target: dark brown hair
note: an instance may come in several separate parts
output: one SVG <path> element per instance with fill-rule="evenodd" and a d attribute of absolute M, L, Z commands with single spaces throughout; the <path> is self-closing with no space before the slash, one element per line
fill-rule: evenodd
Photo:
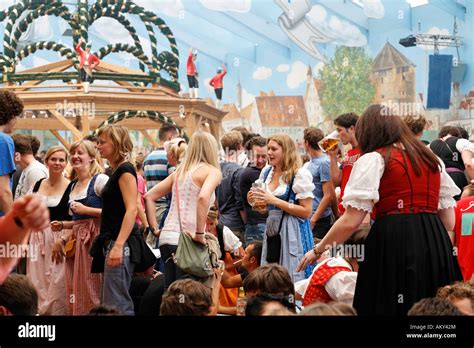
<path fill-rule="evenodd" d="M 385 159 L 386 163 L 391 157 L 391 153 L 397 143 L 406 151 L 401 151 L 406 162 L 406 155 L 410 162 L 416 175 L 421 175 L 421 165 L 423 164 L 432 171 L 439 171 L 440 165 L 438 158 L 420 141 L 414 135 L 408 127 L 399 116 L 393 114 L 390 109 L 381 105 L 370 105 L 359 119 L 356 125 L 356 135 L 362 154 L 363 154 L 386 148 Z"/>
<path fill-rule="evenodd" d="M 455 137 L 459 137 L 461 136 L 460 129 L 459 131 L 458 127 L 448 126 L 443 126 L 440 131 L 438 135 L 439 138 L 442 138 L 449 134 L 450 135 Z"/>
<path fill-rule="evenodd" d="M 190 316 L 205 316 L 210 313 L 212 305 L 212 299 L 211 290 L 201 283 L 190 279 L 183 279 L 174 281 L 163 296 L 160 311 L 160 316 L 181 316 L 185 315 Z"/>
<path fill-rule="evenodd" d="M 403 119 L 404 123 L 408 126 L 415 136 L 423 132 L 426 126 L 427 122 L 426 118 L 424 116 L 420 115 L 416 117 L 414 116 L 405 116 Z"/>
<path fill-rule="evenodd" d="M 38 295 L 31 281 L 24 275 L 12 273 L 7 278 L 0 286 L 0 306 L 2 306 L 9 310 L 14 315 L 24 315 L 33 316 L 37 314 L 38 310 Z"/>
<path fill-rule="evenodd" d="M 447 300 L 439 297 L 435 297 L 433 298 L 425 298 L 415 303 L 412 307 L 408 312 L 408 316 L 458 316 L 463 315 L 457 308 Z"/>
<path fill-rule="evenodd" d="M 306 140 L 311 148 L 316 150 L 320 150 L 320 148 L 318 144 L 318 142 L 324 138 L 324 134 L 322 130 L 314 127 L 309 127 L 304 130 L 304 140 L 305 142 Z"/>
<path fill-rule="evenodd" d="M 231 129 L 231 131 L 236 131 L 240 132 L 243 138 L 243 144 L 246 144 L 255 134 L 250 132 L 248 129 L 242 126 L 238 126 Z"/>
<path fill-rule="evenodd" d="M 252 136 L 245 144 L 245 149 L 249 151 L 251 151 L 254 145 L 255 146 L 263 147 L 267 146 L 267 139 L 259 135 L 254 135 L 256 136 Z"/>
<path fill-rule="evenodd" d="M 14 142 L 15 148 L 15 152 L 17 152 L 21 154 L 22 155 L 29 154 L 33 154 L 32 146 L 31 145 L 31 141 L 28 135 L 22 134 L 17 133 L 12 136 L 12 138 Z"/>
<path fill-rule="evenodd" d="M 275 264 L 269 264 L 260 267 L 251 272 L 244 280 L 243 285 L 245 292 L 253 292 L 257 294 L 262 293 L 272 294 L 275 295 L 294 296 L 295 291 L 293 282 L 287 269 L 281 265 Z"/>
<path fill-rule="evenodd" d="M 39 138 L 33 135 L 25 135 L 30 139 L 32 151 L 34 156 L 36 156 L 41 145 Z"/>
<path fill-rule="evenodd" d="M 359 117 L 356 113 L 350 112 L 352 113 L 347 113 L 339 115 L 334 121 L 334 124 L 338 126 L 346 128 L 350 128 L 351 126 L 355 126 L 359 118 Z"/>
<path fill-rule="evenodd" d="M 167 139 L 168 133 L 172 133 L 171 132 L 177 135 L 179 134 L 177 127 L 169 123 L 163 123 L 160 128 L 158 134 L 160 141 L 165 141 L 169 139 Z"/>
<path fill-rule="evenodd" d="M 19 97 L 14 93 L 9 91 L 1 90 L 0 93 L 0 126 L 6 125 L 8 123 L 14 118 L 19 116 L 23 111 L 24 107 L 23 103 Z"/>

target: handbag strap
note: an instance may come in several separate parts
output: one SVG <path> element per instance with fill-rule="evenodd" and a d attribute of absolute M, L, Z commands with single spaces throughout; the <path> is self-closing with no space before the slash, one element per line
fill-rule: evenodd
<path fill-rule="evenodd" d="M 294 181 L 295 177 L 295 175 L 294 174 L 290 183 L 287 198 L 286 196 L 286 201 L 289 201 L 291 194 Z M 285 214 L 287 214 L 282 208 L 282 215 L 281 217 L 278 231 L 280 232 L 281 230 L 282 225 Z"/>

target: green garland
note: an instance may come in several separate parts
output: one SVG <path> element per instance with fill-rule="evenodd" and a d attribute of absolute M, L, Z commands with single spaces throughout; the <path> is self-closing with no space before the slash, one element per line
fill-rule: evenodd
<path fill-rule="evenodd" d="M 122 24 L 134 41 L 135 46 L 139 49 L 143 51 L 143 48 L 141 44 L 138 36 L 135 29 L 127 18 L 120 13 L 115 13 L 111 11 L 106 11 L 105 13 L 103 12 L 98 13 L 93 17 L 90 18 L 90 26 L 93 22 L 102 17 L 108 17 L 113 18 Z M 145 72 L 145 65 L 140 60 L 139 67 L 141 71 Z M 147 59 L 148 61 L 148 56 Z"/>
<path fill-rule="evenodd" d="M 116 123 L 129 118 L 148 118 L 154 121 L 162 123 L 169 123 L 175 126 L 180 132 L 185 139 L 188 140 L 187 136 L 183 129 L 176 124 L 173 120 L 157 111 L 121 111 L 112 115 L 99 125 L 93 132 L 94 135 L 97 134 L 98 130 L 108 125 Z"/>
<path fill-rule="evenodd" d="M 17 63 L 31 54 L 36 52 L 38 50 L 44 50 L 42 49 L 52 50 L 58 52 L 61 56 L 65 56 L 68 59 L 72 59 L 74 64 L 78 69 L 79 65 L 79 61 L 76 53 L 66 46 L 64 45 L 49 41 L 41 41 L 36 43 L 29 45 L 24 48 L 18 53 L 18 57 L 16 59 L 16 63 Z"/>
<path fill-rule="evenodd" d="M 90 10 L 90 16 L 92 17 L 98 11 L 103 11 L 104 6 L 109 6 L 113 5 L 113 10 L 138 15 L 142 21 L 143 21 L 148 32 L 151 44 L 152 54 L 152 60 L 154 65 L 159 71 L 162 66 L 177 67 L 167 71 L 171 74 L 173 81 L 177 81 L 178 77 L 179 59 L 179 50 L 178 52 L 176 41 L 171 31 L 164 21 L 151 12 L 131 2 L 125 2 L 122 0 L 100 0 L 94 4 Z M 176 61 L 172 64 L 171 63 L 165 64 L 163 60 L 160 61 L 156 55 L 157 41 L 153 29 L 147 22 L 150 22 L 158 27 L 163 35 L 165 35 L 170 43 L 171 51 L 168 60 L 169 62 L 172 56 Z"/>
<path fill-rule="evenodd" d="M 123 51 L 129 53 L 133 55 L 138 59 L 149 67 L 150 71 L 154 71 L 152 65 L 149 61 L 147 56 L 143 52 L 143 51 L 135 46 L 133 46 L 126 44 L 116 43 L 118 44 L 112 44 L 105 47 L 100 48 L 100 49 L 97 53 L 97 58 L 101 59 L 110 53 L 114 53 Z"/>

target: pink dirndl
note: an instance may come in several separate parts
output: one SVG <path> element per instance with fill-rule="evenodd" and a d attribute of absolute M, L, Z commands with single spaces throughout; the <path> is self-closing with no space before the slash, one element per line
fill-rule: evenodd
<path fill-rule="evenodd" d="M 98 273 L 91 273 L 92 258 L 88 253 L 93 242 L 100 232 L 100 219 L 94 218 L 89 219 L 79 220 L 74 221 L 73 230 L 73 237 L 76 241 L 75 257 L 66 259 L 66 283 L 69 313 L 71 315 L 87 315 L 92 308 L 100 305 L 102 281 L 102 274 Z"/>

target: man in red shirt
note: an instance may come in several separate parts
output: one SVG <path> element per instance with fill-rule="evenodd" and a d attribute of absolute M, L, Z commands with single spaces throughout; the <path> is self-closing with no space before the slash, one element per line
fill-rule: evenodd
<path fill-rule="evenodd" d="M 456 221 L 454 230 L 455 234 L 455 239 L 454 244 L 457 250 L 458 260 L 463 276 L 464 280 L 468 281 L 474 276 L 474 239 L 473 235 L 474 225 L 474 180 L 471 180 L 471 184 L 466 187 L 461 197 L 462 199 L 457 202 L 457 206 L 455 210 Z"/>
<path fill-rule="evenodd" d="M 80 78 L 84 85 L 84 93 L 89 93 L 89 83 L 93 82 L 92 74 L 95 67 L 100 64 L 100 60 L 95 54 L 91 53 L 91 46 L 92 46 L 90 42 L 87 43 L 85 51 L 81 48 L 81 44 L 85 42 L 82 38 L 77 45 L 75 49 L 80 56 L 80 67 L 81 69 L 80 74 Z"/>
<path fill-rule="evenodd" d="M 189 88 L 189 95 L 191 99 L 197 99 L 198 97 L 198 87 L 199 89 L 198 80 L 198 73 L 197 71 L 195 62 L 197 58 L 197 50 L 193 50 L 192 46 L 189 51 L 187 62 L 187 76 Z"/>
<path fill-rule="evenodd" d="M 344 145 L 351 144 L 352 149 L 347 152 L 340 167 L 337 158 L 338 147 L 337 146 L 332 150 L 328 152 L 330 160 L 330 169 L 331 177 L 334 187 L 340 186 L 340 195 L 338 201 L 339 216 L 343 214 L 345 210 L 341 203 L 345 187 L 348 181 L 354 164 L 360 156 L 360 151 L 357 140 L 355 136 L 355 126 L 359 117 L 354 113 L 347 113 L 339 116 L 333 121 L 339 134 L 341 141 Z"/>
<path fill-rule="evenodd" d="M 217 100 L 216 101 L 216 108 L 221 109 L 222 109 L 222 105 L 221 101 L 222 99 L 223 83 L 223 79 L 227 72 L 227 71 L 224 64 L 223 63 L 222 68 L 217 68 L 217 73 L 209 82 L 209 83 L 214 89 L 216 96 Z"/>

